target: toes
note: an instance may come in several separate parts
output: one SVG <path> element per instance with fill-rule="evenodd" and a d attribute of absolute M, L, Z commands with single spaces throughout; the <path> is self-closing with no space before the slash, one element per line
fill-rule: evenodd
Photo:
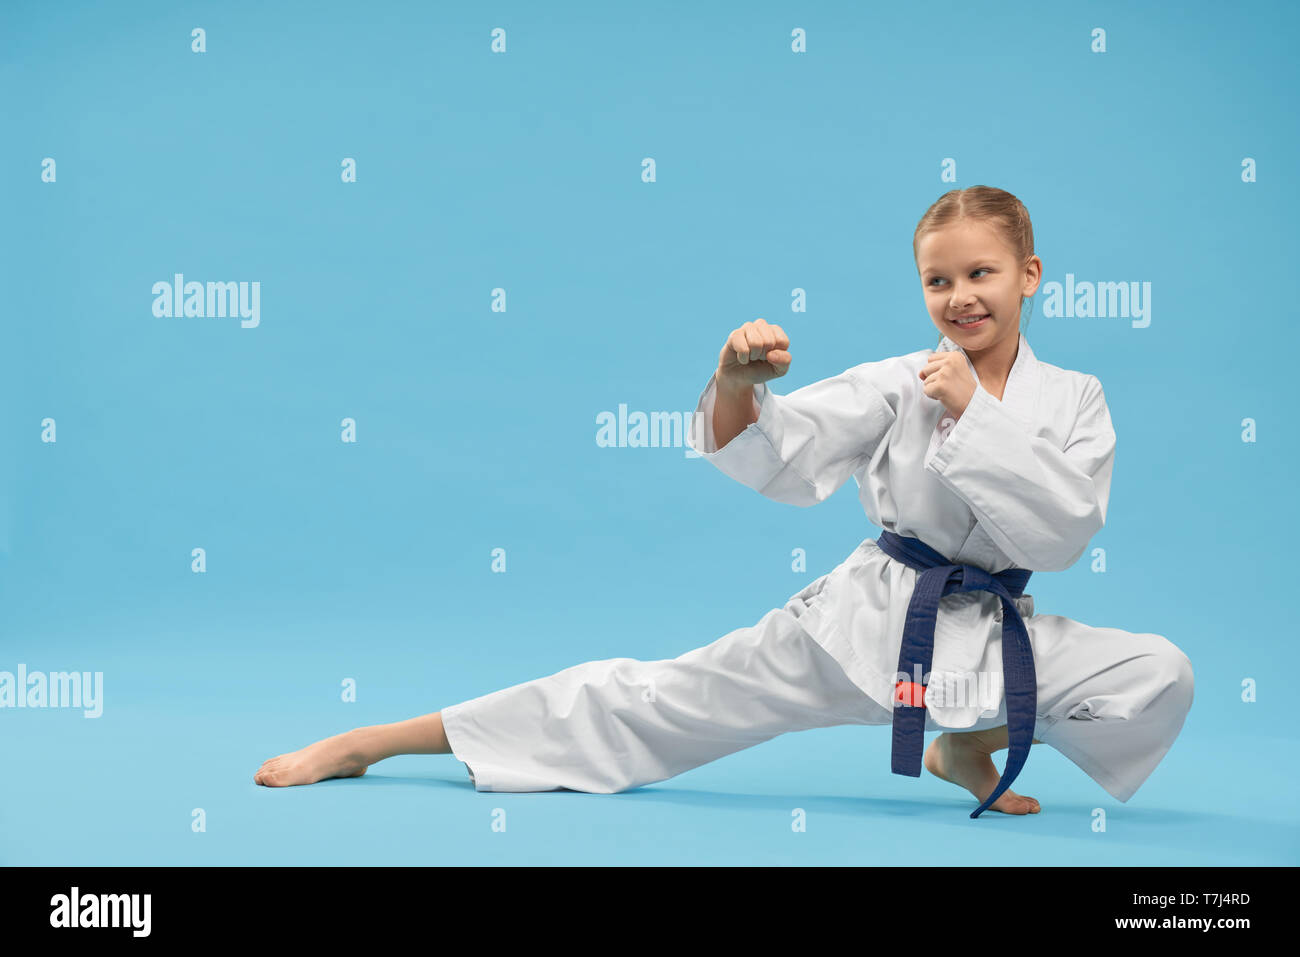
<path fill-rule="evenodd" d="M 990 808 L 1010 814 L 1018 814 L 1037 813 L 1040 809 L 1038 802 L 1033 798 L 1015 793 L 1007 790 Z"/>

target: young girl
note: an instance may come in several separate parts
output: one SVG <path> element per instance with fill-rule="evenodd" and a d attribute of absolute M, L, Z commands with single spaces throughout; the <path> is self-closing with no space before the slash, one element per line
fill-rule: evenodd
<path fill-rule="evenodd" d="M 846 560 L 757 621 L 675 659 L 645 662 L 624 657 L 588 662 L 405 721 L 358 728 L 264 762 L 254 781 L 280 787 L 363 774 L 369 765 L 396 754 L 455 754 L 479 791 L 573 790 L 610 793 L 658 782 L 786 732 L 843 724 L 893 725 L 893 771 L 917 776 L 924 730 L 943 731 L 923 755 L 927 770 L 970 791 L 984 809 L 1016 814 L 1039 812 L 1038 801 L 1008 789 L 1034 741 L 1055 747 L 1119 801 L 1128 801 L 1173 744 L 1193 700 L 1193 674 L 1188 658 L 1168 639 L 1036 613 L 1024 586 L 1032 572 L 1063 570 L 1075 564 L 1105 520 L 1116 441 L 1099 379 L 1037 360 L 1018 325 L 1020 312 L 1042 278 L 1028 213 L 1016 197 L 996 188 L 978 186 L 943 194 L 918 223 L 913 249 L 927 310 L 940 335 L 938 348 L 861 364 L 782 396 L 764 385 L 790 367 L 789 339 L 780 327 L 758 319 L 732 331 L 693 416 L 689 444 L 724 473 L 773 500 L 805 507 L 823 501 L 853 476 L 867 517 L 885 531 L 865 541 Z M 1001 780 L 990 754 L 1011 747 Z"/>

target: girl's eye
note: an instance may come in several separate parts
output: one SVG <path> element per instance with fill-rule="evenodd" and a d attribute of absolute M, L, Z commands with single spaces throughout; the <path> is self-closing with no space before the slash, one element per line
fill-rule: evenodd
<path fill-rule="evenodd" d="M 978 273 L 990 271 L 986 268 L 982 267 L 972 272 L 972 276 Z M 942 281 L 942 277 L 935 277 L 930 281 L 932 286 L 935 282 Z"/>

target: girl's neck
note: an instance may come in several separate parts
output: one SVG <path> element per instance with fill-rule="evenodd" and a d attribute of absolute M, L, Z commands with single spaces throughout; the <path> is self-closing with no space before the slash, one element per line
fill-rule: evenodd
<path fill-rule="evenodd" d="M 978 352 L 966 351 L 982 387 L 996 398 L 1001 400 L 1012 367 L 1018 355 L 1019 339 L 1018 334 Z"/>

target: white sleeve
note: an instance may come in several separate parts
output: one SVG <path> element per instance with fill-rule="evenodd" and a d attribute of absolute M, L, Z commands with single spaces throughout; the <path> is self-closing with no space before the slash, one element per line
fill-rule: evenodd
<path fill-rule="evenodd" d="M 1087 376 L 1076 421 L 1062 449 L 1042 437 L 1032 437 L 978 382 L 970 403 L 945 440 L 925 462 L 925 468 L 967 502 L 996 545 L 1020 567 L 1040 571 L 1060 571 L 1072 566 L 1082 555 L 1093 535 L 1104 526 L 1109 496 L 1116 440 L 1101 384 L 1095 376 Z"/>
<path fill-rule="evenodd" d="M 763 383 L 753 388 L 757 419 L 719 450 L 712 426 L 716 397 L 716 371 L 709 379 L 692 416 L 688 442 L 693 449 L 728 476 L 778 502 L 808 507 L 829 497 L 868 460 L 888 432 L 897 416 L 883 394 L 869 382 L 862 366 L 780 396 Z"/>

